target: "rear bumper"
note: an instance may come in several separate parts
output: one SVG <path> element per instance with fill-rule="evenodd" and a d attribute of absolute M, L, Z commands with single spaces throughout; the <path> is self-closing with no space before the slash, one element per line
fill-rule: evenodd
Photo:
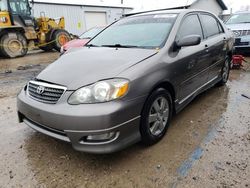
<path fill-rule="evenodd" d="M 68 142 L 70 142 L 75 150 L 92 153 L 110 153 L 118 151 L 139 141 L 140 137 L 139 127 L 140 123 L 140 113 L 144 103 L 145 97 L 138 98 L 130 101 L 116 101 L 108 103 L 88 105 L 70 105 L 66 102 L 67 97 L 71 94 L 66 92 L 62 99 L 55 105 L 46 104 L 33 100 L 27 95 L 25 91 L 22 91 L 18 96 L 17 104 L 19 120 L 37 131 L 54 138 Z M 106 134 L 104 133 L 115 133 L 115 136 L 109 140 L 94 142 L 90 142 L 86 141 L 86 137 L 96 135 Z"/>

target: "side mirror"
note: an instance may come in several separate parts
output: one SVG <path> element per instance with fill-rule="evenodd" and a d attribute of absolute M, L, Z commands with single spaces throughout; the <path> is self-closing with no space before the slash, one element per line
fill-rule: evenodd
<path fill-rule="evenodd" d="M 198 45 L 201 43 L 201 36 L 199 35 L 189 35 L 182 38 L 183 39 L 178 40 L 175 42 L 175 46 L 178 48 L 189 46 L 193 46 Z"/>

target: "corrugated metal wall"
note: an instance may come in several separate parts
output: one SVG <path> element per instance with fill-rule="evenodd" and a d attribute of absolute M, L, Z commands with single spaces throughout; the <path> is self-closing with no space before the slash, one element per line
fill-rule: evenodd
<path fill-rule="evenodd" d="M 45 12 L 45 15 L 52 18 L 55 18 L 63 16 L 65 17 L 66 30 L 70 32 L 71 33 L 78 35 L 82 34 L 85 30 L 90 28 L 86 28 L 86 22 L 84 14 L 85 10 L 87 12 L 91 11 L 98 12 L 106 12 L 107 18 L 107 23 L 109 24 L 116 20 L 117 20 L 121 17 L 124 12 L 127 12 L 131 10 L 129 9 L 117 8 L 95 7 L 74 6 L 68 5 L 61 5 L 47 4 L 43 4 L 35 3 L 33 8 L 35 17 L 39 17 L 41 12 Z"/>
<path fill-rule="evenodd" d="M 57 5 L 37 4 L 35 4 L 33 9 L 34 11 L 34 15 L 35 17 L 39 17 L 41 12 L 45 12 L 45 15 L 52 18 L 56 18 L 64 16 L 65 17 L 66 29 L 71 33 L 79 35 L 80 34 L 85 30 L 84 25 L 84 20 L 83 9 L 79 6 L 73 6 Z"/>

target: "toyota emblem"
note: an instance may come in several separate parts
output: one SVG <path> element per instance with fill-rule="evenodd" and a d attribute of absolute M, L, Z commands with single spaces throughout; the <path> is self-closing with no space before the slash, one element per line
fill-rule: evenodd
<path fill-rule="evenodd" d="M 45 89 L 46 88 L 42 86 L 38 86 L 37 91 L 36 89 L 37 94 L 41 95 L 42 94 L 44 93 Z"/>

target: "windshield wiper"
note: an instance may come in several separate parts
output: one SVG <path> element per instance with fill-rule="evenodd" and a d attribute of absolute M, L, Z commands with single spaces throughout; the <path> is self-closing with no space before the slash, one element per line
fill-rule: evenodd
<path fill-rule="evenodd" d="M 101 47 L 93 44 L 87 44 L 86 47 Z"/>
<path fill-rule="evenodd" d="M 102 45 L 102 47 L 106 47 L 115 48 L 138 48 L 141 46 L 131 45 L 125 45 L 119 44 L 116 44 L 112 45 Z"/>

